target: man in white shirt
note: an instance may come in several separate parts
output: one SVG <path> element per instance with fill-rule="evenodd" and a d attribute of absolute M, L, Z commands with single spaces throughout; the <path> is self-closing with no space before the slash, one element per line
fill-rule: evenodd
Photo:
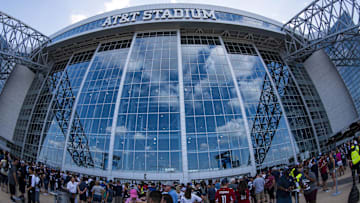
<path fill-rule="evenodd" d="M 74 203 L 76 198 L 77 188 L 78 183 L 74 181 L 76 180 L 75 179 L 73 176 L 70 181 L 67 184 L 67 189 L 70 194 L 70 202 L 73 203 Z"/>

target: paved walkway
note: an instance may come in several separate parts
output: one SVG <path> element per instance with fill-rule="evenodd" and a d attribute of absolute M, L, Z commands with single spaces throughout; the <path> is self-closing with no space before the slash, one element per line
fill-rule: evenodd
<path fill-rule="evenodd" d="M 348 167 L 346 174 L 338 178 L 338 185 L 339 183 L 338 190 L 341 191 L 341 194 L 336 196 L 331 195 L 335 192 L 335 190 L 331 190 L 331 188 L 333 184 L 332 180 L 329 180 L 328 186 L 329 186 L 330 191 L 329 192 L 325 192 L 320 189 L 319 189 L 317 197 L 317 203 L 346 203 L 352 186 L 352 181 L 351 172 Z M 10 203 L 9 194 L 6 193 L 2 191 L 0 191 L 0 203 Z M 54 202 L 54 197 L 51 195 L 46 196 L 42 194 L 41 196 L 40 194 L 40 201 L 41 203 Z M 304 195 L 300 195 L 300 203 L 305 203 Z M 360 184 L 357 184 L 358 188 L 360 187 Z"/>

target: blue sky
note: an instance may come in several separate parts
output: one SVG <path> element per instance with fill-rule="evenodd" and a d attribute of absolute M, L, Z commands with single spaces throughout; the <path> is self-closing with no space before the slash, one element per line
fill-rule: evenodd
<path fill-rule="evenodd" d="M 8 1 L 3 1 L 0 10 L 24 22 L 46 35 L 50 35 L 63 28 L 73 23 L 91 16 L 108 11 L 125 7 L 156 3 L 197 3 L 217 5 L 234 8 L 251 12 L 282 22 L 285 22 L 302 10 L 307 5 L 312 1 L 310 0 L 55 0 L 6 0 Z"/>

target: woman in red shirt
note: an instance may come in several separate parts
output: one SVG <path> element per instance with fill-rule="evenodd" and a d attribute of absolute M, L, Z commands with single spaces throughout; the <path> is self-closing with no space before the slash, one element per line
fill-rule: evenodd
<path fill-rule="evenodd" d="M 249 194 L 250 196 L 250 191 L 249 191 L 247 183 L 245 181 L 241 181 L 238 186 L 236 194 L 237 202 L 238 203 L 250 203 Z"/>

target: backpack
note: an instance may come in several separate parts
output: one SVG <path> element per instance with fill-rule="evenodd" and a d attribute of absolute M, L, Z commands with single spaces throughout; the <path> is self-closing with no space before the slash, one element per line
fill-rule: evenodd
<path fill-rule="evenodd" d="M 108 197 L 108 201 L 110 201 L 111 202 L 113 198 L 114 192 L 110 187 L 107 191 L 108 195 L 109 193 Z"/>

